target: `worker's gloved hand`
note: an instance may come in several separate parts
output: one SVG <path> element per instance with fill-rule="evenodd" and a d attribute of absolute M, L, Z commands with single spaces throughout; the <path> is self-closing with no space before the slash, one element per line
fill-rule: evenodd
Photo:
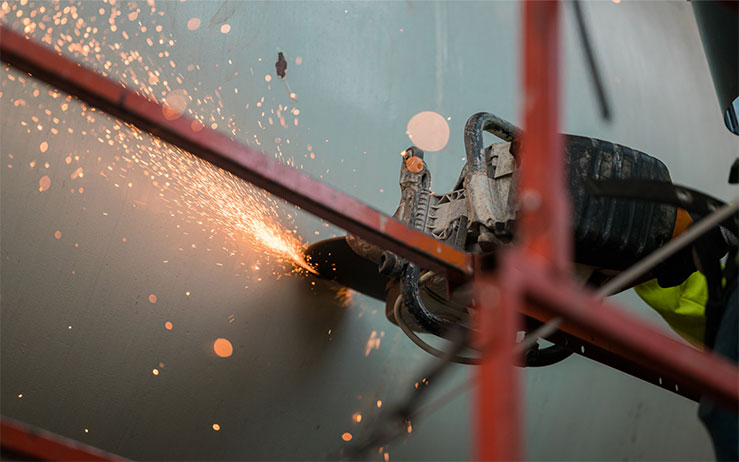
<path fill-rule="evenodd" d="M 728 245 L 718 226 L 716 226 L 704 234 L 692 244 L 673 255 L 654 268 L 653 272 L 657 279 L 659 286 L 664 288 L 677 286 L 681 284 L 694 272 L 698 270 L 693 258 L 692 249 L 695 247 L 701 261 L 706 262 L 716 262 L 722 258 L 728 250 Z"/>

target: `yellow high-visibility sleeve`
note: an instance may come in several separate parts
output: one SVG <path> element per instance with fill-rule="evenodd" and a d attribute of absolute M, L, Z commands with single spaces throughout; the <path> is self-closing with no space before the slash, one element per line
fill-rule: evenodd
<path fill-rule="evenodd" d="M 663 288 L 659 286 L 656 279 L 651 280 L 634 287 L 635 291 L 646 303 L 660 314 L 675 332 L 696 346 L 702 347 L 704 341 L 705 321 L 705 305 L 708 300 L 708 291 L 706 279 L 700 272 L 695 272 L 680 285 L 669 288 Z"/>

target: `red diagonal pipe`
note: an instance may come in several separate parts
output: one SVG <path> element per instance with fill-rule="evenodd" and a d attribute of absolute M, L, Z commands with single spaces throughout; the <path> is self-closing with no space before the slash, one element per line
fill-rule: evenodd
<path fill-rule="evenodd" d="M 0 421 L 0 445 L 3 451 L 4 459 L 13 460 L 17 457 L 21 460 L 77 461 L 124 461 L 124 458 L 66 438 L 41 429 L 29 426 L 3 417 Z"/>
<path fill-rule="evenodd" d="M 209 128 L 194 130 L 193 119 L 183 116 L 171 121 L 163 116 L 163 106 L 138 94 L 107 78 L 11 30 L 0 24 L 0 59 L 86 102 L 207 161 L 295 205 L 375 244 L 441 274 L 469 275 L 472 271 L 472 260 L 471 256 L 370 207 L 360 201 L 313 178 Z"/>

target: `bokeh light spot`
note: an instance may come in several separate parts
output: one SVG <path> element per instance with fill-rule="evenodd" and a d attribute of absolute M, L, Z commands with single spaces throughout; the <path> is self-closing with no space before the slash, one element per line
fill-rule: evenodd
<path fill-rule="evenodd" d="M 189 97 L 185 90 L 179 89 L 180 90 L 175 90 L 169 93 L 164 100 L 163 111 L 164 117 L 168 120 L 174 120 L 182 116 L 187 107 Z"/>
<path fill-rule="evenodd" d="M 188 19 L 187 25 L 187 29 L 191 31 L 195 31 L 196 30 L 200 27 L 201 23 L 201 22 L 200 18 L 195 17 Z"/>
<path fill-rule="evenodd" d="M 449 140 L 450 132 L 449 126 L 447 120 L 441 115 L 435 112 L 429 111 L 424 111 L 415 115 L 409 120 L 406 133 L 414 144 L 425 151 L 439 151 L 446 147 Z"/>
<path fill-rule="evenodd" d="M 51 179 L 47 176 L 43 176 L 39 181 L 39 192 L 43 192 L 49 189 L 51 184 Z"/>
<path fill-rule="evenodd" d="M 351 433 L 347 432 L 346 432 L 341 435 L 342 440 L 347 442 L 352 440 L 353 437 Z"/>
<path fill-rule="evenodd" d="M 219 338 L 214 341 L 213 345 L 213 349 L 216 354 L 220 357 L 224 358 L 232 356 L 233 351 L 233 347 L 230 341 L 224 338 Z"/>

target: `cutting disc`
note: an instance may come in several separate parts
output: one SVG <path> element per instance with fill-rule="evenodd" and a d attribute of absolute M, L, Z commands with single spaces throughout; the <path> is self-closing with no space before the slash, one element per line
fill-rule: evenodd
<path fill-rule="evenodd" d="M 328 279 L 374 298 L 384 301 L 386 296 L 386 288 L 390 279 L 380 274 L 375 263 L 360 256 L 352 250 L 346 241 L 346 237 L 339 237 L 318 242 L 308 247 L 304 252 L 306 260 L 318 273 L 323 278 Z"/>

